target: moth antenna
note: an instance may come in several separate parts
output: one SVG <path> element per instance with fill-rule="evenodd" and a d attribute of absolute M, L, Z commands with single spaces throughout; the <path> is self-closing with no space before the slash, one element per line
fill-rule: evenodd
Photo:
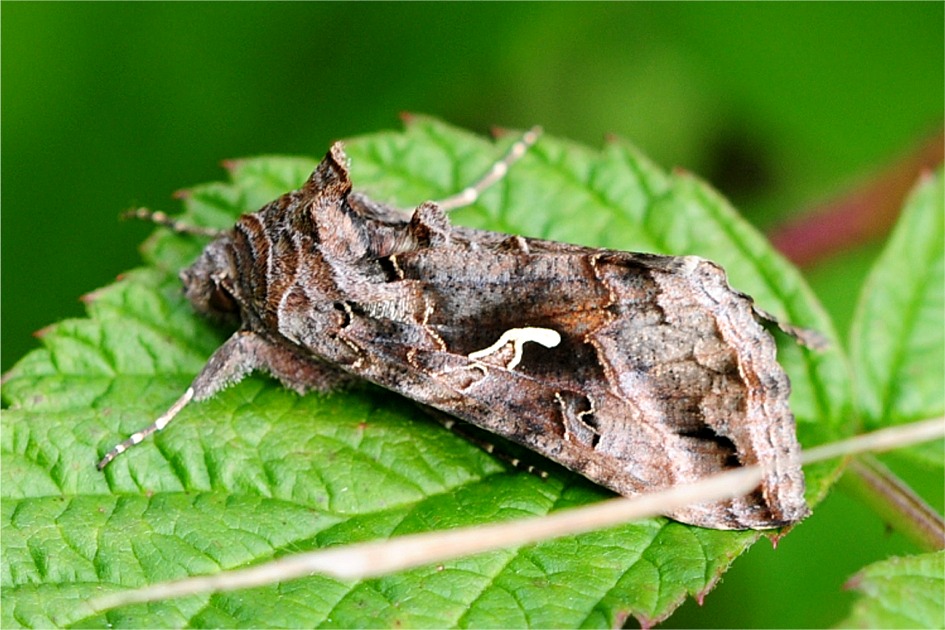
<path fill-rule="evenodd" d="M 213 228 L 191 225 L 173 218 L 161 211 L 155 211 L 145 208 L 135 208 L 122 213 L 121 217 L 124 219 L 134 219 L 147 221 L 170 229 L 176 233 L 200 236 L 217 237 L 224 231 Z"/>
<path fill-rule="evenodd" d="M 152 434 L 165 428 L 178 413 L 193 399 L 195 391 L 193 387 L 188 387 L 185 393 L 162 415 L 150 425 L 134 433 L 125 440 L 113 447 L 97 464 L 97 469 L 102 470 L 118 456 L 133 446 L 138 444 Z"/>
<path fill-rule="evenodd" d="M 442 210 L 448 211 L 474 204 L 483 192 L 503 179 L 507 173 L 511 165 L 517 161 L 537 142 L 543 131 L 540 126 L 535 126 L 523 134 L 521 138 L 511 146 L 507 153 L 499 161 L 495 162 L 487 173 L 480 179 L 460 192 L 444 199 L 436 202 Z"/>

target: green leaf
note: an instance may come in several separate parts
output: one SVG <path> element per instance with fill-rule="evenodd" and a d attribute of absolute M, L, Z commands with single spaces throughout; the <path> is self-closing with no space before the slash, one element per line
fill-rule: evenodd
<path fill-rule="evenodd" d="M 408 401 L 370 386 L 339 394 L 298 396 L 261 377 L 252 377 L 208 401 L 188 406 L 172 425 L 98 472 L 93 464 L 114 443 L 153 419 L 177 398 L 226 334 L 195 316 L 182 295 L 175 273 L 196 258 L 205 242 L 159 230 L 144 248 L 148 265 L 88 297 L 88 319 L 61 322 L 45 331 L 42 348 L 25 356 L 5 378 L 2 442 L 3 626 L 162 626 L 496 626 L 615 627 L 631 615 L 648 624 L 668 616 L 689 595 L 703 596 L 758 533 L 709 531 L 659 519 L 354 583 L 314 577 L 247 591 L 191 597 L 92 615 L 84 603 L 95 594 L 232 568 L 318 547 L 536 515 L 600 500 L 608 492 L 547 462 L 549 480 L 513 470 L 431 422 Z M 474 206 L 454 213 L 454 223 L 600 246 L 711 257 L 728 267 L 734 287 L 754 295 L 765 310 L 832 336 L 831 326 L 802 280 L 720 197 L 690 175 L 666 175 L 625 143 L 611 143 L 600 153 L 547 136 Z M 406 208 L 456 191 L 481 175 L 513 139 L 504 137 L 500 146 L 430 119 L 417 118 L 403 131 L 376 134 L 348 142 L 356 187 Z M 795 386 L 792 402 L 802 443 L 809 447 L 850 433 L 850 397 L 845 362 L 836 349 L 819 355 L 781 338 L 781 359 Z M 303 181 L 317 160 L 269 157 L 234 162 L 228 183 L 194 187 L 185 201 L 186 221 L 221 227 Z M 834 464 L 808 468 L 808 497 L 813 503 L 824 495 L 838 471 Z"/>
<path fill-rule="evenodd" d="M 861 595 L 848 618 L 837 626 L 844 628 L 925 628 L 936 629 L 945 627 L 945 550 L 933 553 L 886 560 L 869 565 L 858 573 L 847 583 L 847 587 L 858 591 Z"/>
<path fill-rule="evenodd" d="M 925 179 L 912 194 L 883 252 L 876 262 L 865 285 L 851 331 L 851 351 L 854 368 L 857 397 L 867 428 L 872 429 L 940 416 L 945 414 L 945 291 L 945 190 L 942 168 Z M 899 452 L 941 472 L 945 462 L 943 444 L 939 441 L 920 445 Z"/>

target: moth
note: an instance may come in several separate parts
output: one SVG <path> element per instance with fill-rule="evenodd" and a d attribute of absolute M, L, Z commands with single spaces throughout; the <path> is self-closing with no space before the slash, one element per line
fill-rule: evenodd
<path fill-rule="evenodd" d="M 718 529 L 766 529 L 792 524 L 808 515 L 793 416 L 788 405 L 789 379 L 777 361 L 775 341 L 763 324 L 777 322 L 744 294 L 731 288 L 722 267 L 705 259 L 597 249 L 451 225 L 446 211 L 472 202 L 538 139 L 538 129 L 528 132 L 479 182 L 441 203 L 424 202 L 409 214 L 354 192 L 343 144 L 336 142 L 306 182 L 255 212 L 241 216 L 233 228 L 216 232 L 196 262 L 180 273 L 187 297 L 198 313 L 239 326 L 237 331 L 215 352 L 181 397 L 152 424 L 111 449 L 98 464 L 100 470 L 121 453 L 167 425 L 189 402 L 204 400 L 259 369 L 299 393 L 331 390 L 358 380 L 369 381 L 524 446 L 620 494 L 630 496 L 690 482 L 733 467 L 762 464 L 767 472 L 754 493 L 733 500 L 695 505 L 666 514 L 677 521 Z M 141 214 L 181 231 L 196 232 L 158 212 Z"/>

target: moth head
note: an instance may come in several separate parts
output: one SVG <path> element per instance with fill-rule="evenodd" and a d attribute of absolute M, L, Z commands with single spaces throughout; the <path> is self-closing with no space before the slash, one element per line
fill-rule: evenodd
<path fill-rule="evenodd" d="M 180 272 L 180 278 L 184 285 L 186 296 L 196 311 L 213 319 L 230 323 L 238 323 L 240 314 L 240 305 L 234 280 L 237 276 L 232 251 L 232 243 L 228 234 L 219 237 L 208 245 L 194 264 Z"/>

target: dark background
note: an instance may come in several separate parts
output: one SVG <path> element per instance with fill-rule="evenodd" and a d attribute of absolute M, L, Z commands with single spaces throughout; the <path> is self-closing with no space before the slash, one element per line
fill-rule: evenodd
<path fill-rule="evenodd" d="M 763 229 L 849 190 L 909 153 L 941 128 L 943 120 L 943 7 L 942 3 L 732 4 L 66 4 L 2 3 L 2 368 L 6 369 L 37 343 L 30 334 L 47 324 L 84 313 L 77 298 L 139 263 L 136 246 L 152 228 L 116 220 L 120 210 L 139 205 L 176 212 L 173 190 L 225 176 L 218 164 L 224 159 L 270 153 L 321 155 L 333 139 L 398 127 L 400 111 L 423 112 L 485 134 L 493 125 L 522 128 L 541 123 L 549 133 L 597 146 L 606 134 L 624 135 L 665 167 L 680 166 L 706 177 Z M 670 622 L 682 625 L 796 626 L 832 624 L 842 616 L 850 597 L 840 593 L 841 582 L 866 562 L 913 549 L 840 493 L 833 494 L 817 515 L 836 524 L 826 532 L 802 526 L 774 553 L 760 545 L 740 561 L 701 611 L 689 604 Z M 808 271 L 814 286 L 844 328 L 862 277 L 880 245 L 867 244 Z"/>

